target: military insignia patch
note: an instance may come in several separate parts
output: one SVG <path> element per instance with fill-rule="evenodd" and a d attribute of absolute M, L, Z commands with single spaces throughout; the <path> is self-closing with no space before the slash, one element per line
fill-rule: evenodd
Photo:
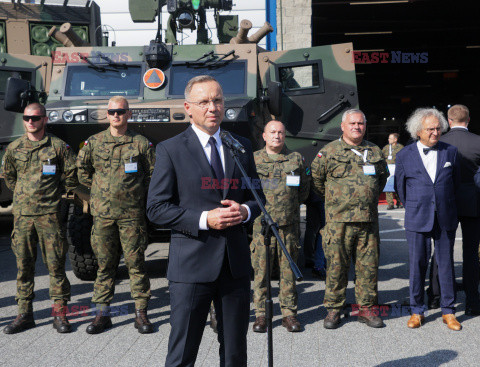
<path fill-rule="evenodd" d="M 84 143 L 85 146 L 88 145 L 88 141 L 87 139 Z"/>
<path fill-rule="evenodd" d="M 70 149 L 70 145 L 66 144 L 66 148 L 69 149 Z"/>
<path fill-rule="evenodd" d="M 321 152 L 320 151 L 317 155 L 317 157 L 322 158 L 322 156 L 323 156 Z"/>
<path fill-rule="evenodd" d="M 153 147 L 153 143 L 151 143 L 150 141 L 148 142 L 150 147 Z"/>

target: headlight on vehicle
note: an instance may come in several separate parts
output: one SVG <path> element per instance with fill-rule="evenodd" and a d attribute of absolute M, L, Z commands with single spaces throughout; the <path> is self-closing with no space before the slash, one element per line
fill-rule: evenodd
<path fill-rule="evenodd" d="M 236 113 L 234 109 L 227 109 L 225 112 L 225 114 L 226 118 L 230 120 L 234 120 L 236 116 Z"/>
<path fill-rule="evenodd" d="M 62 116 L 64 120 L 64 121 L 68 122 L 72 122 L 74 117 L 73 113 L 71 112 L 73 111 L 68 110 L 64 112 L 63 112 Z"/>
<path fill-rule="evenodd" d="M 56 111 L 51 111 L 51 113 L 50 111 L 48 115 L 49 121 L 49 122 L 53 122 L 57 120 L 58 120 L 59 116 L 58 112 Z"/>

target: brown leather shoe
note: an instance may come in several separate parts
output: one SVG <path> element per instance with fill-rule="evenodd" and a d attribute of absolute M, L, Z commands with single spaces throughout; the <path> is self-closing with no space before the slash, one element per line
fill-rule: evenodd
<path fill-rule="evenodd" d="M 424 323 L 424 319 L 425 319 L 424 315 L 414 314 L 412 314 L 408 322 L 407 321 L 407 326 L 410 328 L 418 328 Z"/>
<path fill-rule="evenodd" d="M 87 327 L 86 332 L 90 334 L 97 334 L 101 333 L 112 326 L 111 318 L 108 316 L 103 316 L 101 312 L 99 312 L 96 316 L 92 323 Z"/>
<path fill-rule="evenodd" d="M 135 319 L 134 326 L 138 331 L 139 333 L 144 334 L 153 333 L 153 326 L 149 320 L 147 314 L 147 310 L 145 309 L 140 310 L 136 309 L 135 312 Z"/>
<path fill-rule="evenodd" d="M 340 323 L 340 310 L 331 309 L 333 310 L 329 310 L 327 316 L 324 320 L 324 328 L 329 329 L 335 329 L 339 327 Z"/>
<path fill-rule="evenodd" d="M 452 330 L 457 331 L 461 330 L 462 328 L 461 324 L 456 319 L 454 314 L 446 314 L 442 316 L 443 320 L 444 323 L 447 324 L 447 327 Z"/>
<path fill-rule="evenodd" d="M 57 330 L 58 333 L 70 333 L 72 330 L 71 324 L 69 322 L 66 316 L 66 314 L 59 314 L 58 316 L 54 316 L 53 324 L 53 328 Z"/>
<path fill-rule="evenodd" d="M 302 328 L 300 323 L 296 318 L 296 316 L 292 315 L 284 317 L 283 316 L 282 322 L 282 326 L 286 328 L 288 332 L 298 332 L 302 331 Z"/>
<path fill-rule="evenodd" d="M 265 333 L 267 330 L 266 320 L 265 316 L 257 316 L 252 328 L 254 332 L 261 333 Z"/>
<path fill-rule="evenodd" d="M 17 316 L 14 321 L 3 329 L 4 333 L 7 334 L 13 334 L 32 328 L 36 326 L 34 321 L 33 314 L 34 313 L 25 313 L 17 315 Z"/>

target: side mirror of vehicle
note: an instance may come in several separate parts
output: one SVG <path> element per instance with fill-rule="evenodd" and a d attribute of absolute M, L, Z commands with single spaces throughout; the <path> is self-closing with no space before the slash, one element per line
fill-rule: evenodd
<path fill-rule="evenodd" d="M 38 101 L 38 97 L 36 91 L 31 85 L 29 81 L 11 77 L 8 77 L 6 84 L 4 106 L 5 110 L 13 112 L 22 113 L 27 105 L 32 102 Z"/>
<path fill-rule="evenodd" d="M 270 113 L 276 116 L 280 116 L 282 112 L 282 85 L 280 82 L 276 82 L 270 81 L 267 86 L 267 97 L 268 95 L 267 103 Z"/>

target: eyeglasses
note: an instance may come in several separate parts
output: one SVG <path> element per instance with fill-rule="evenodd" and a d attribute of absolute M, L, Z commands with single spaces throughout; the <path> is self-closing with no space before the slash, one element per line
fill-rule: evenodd
<path fill-rule="evenodd" d="M 188 100 L 185 102 L 191 103 L 196 105 L 202 109 L 208 109 L 208 108 L 210 105 L 210 103 L 213 103 L 214 106 L 218 108 L 223 106 L 224 102 L 224 100 L 220 98 L 218 98 L 213 100 L 194 102 L 196 101 L 188 101 Z"/>
<path fill-rule="evenodd" d="M 116 112 L 119 116 L 126 114 L 128 110 L 129 109 L 108 109 L 107 111 L 108 115 L 114 116 Z"/>
<path fill-rule="evenodd" d="M 429 133 L 433 133 L 434 131 L 439 132 L 441 132 L 442 128 L 440 127 L 436 127 L 438 128 L 425 128 L 424 130 Z"/>
<path fill-rule="evenodd" d="M 30 120 L 32 120 L 32 122 L 36 122 L 41 120 L 43 118 L 47 116 L 43 115 L 37 115 L 31 116 L 27 115 L 23 115 L 23 121 L 28 122 Z"/>

